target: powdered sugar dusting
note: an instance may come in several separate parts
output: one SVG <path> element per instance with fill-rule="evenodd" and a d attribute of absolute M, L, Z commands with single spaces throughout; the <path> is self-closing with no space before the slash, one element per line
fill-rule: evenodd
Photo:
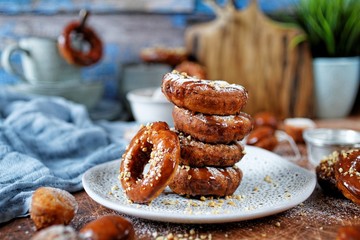
<path fill-rule="evenodd" d="M 219 91 L 225 92 L 225 91 L 229 92 L 236 91 L 241 91 L 246 92 L 246 90 L 243 86 L 236 84 L 231 84 L 225 81 L 221 80 L 207 80 L 190 77 L 186 75 L 175 72 L 173 72 L 165 75 L 164 80 L 167 81 L 174 81 L 178 83 L 179 84 L 192 82 L 197 85 L 200 86 L 200 85 L 204 85 L 204 87 L 212 87 L 214 90 Z"/>
<path fill-rule="evenodd" d="M 337 198 L 332 196 L 328 196 L 324 193 L 320 187 L 317 187 L 312 195 L 304 204 L 297 207 L 286 213 L 286 216 L 289 217 L 303 216 L 315 222 L 320 222 L 326 224 L 339 224 L 340 220 L 343 223 L 347 221 L 351 222 L 352 221 L 357 220 L 349 216 L 359 216 L 359 219 L 357 219 L 360 223 L 360 208 L 355 204 L 350 201 L 343 198 Z M 340 212 L 339 209 L 343 209 Z"/>

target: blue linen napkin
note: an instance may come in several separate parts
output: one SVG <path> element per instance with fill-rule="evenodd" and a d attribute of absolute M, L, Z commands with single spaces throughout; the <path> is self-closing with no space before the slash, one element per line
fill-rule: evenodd
<path fill-rule="evenodd" d="M 92 122 L 83 106 L 68 101 L 61 98 L 53 97 L 20 96 L 0 89 L 0 223 L 8 221 L 14 218 L 28 214 L 31 197 L 34 190 L 41 186 L 51 186 L 74 192 L 82 189 L 81 177 L 84 172 L 95 165 L 120 158 L 128 142 L 122 136 L 129 123 L 119 122 L 111 128 L 111 132 L 103 127 L 112 124 L 104 122 L 100 125 Z"/>

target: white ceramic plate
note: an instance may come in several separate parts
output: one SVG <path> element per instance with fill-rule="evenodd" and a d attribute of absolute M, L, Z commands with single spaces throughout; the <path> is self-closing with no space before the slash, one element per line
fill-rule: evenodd
<path fill-rule="evenodd" d="M 253 219 L 267 216 L 281 212 L 291 208 L 299 204 L 308 198 L 314 190 L 316 183 L 316 179 L 315 174 L 297 166 L 289 162 L 283 158 L 271 152 L 256 147 L 246 146 L 245 148 L 247 153 L 243 159 L 237 164 L 243 172 L 244 176 L 240 185 L 231 199 L 206 199 L 205 201 L 194 199 L 188 199 L 177 195 L 171 192 L 168 188 L 157 198 L 149 205 L 145 205 L 130 203 L 122 191 L 118 178 L 119 172 L 120 161 L 118 160 L 96 166 L 86 172 L 83 176 L 83 185 L 85 190 L 91 198 L 100 204 L 108 208 L 130 215 L 141 218 L 166 222 L 187 223 L 218 223 L 239 221 Z"/>

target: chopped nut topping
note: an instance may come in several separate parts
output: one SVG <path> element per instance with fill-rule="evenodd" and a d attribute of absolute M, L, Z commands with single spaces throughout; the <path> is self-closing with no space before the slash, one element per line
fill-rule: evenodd
<path fill-rule="evenodd" d="M 272 183 L 272 181 L 271 177 L 267 175 L 266 177 L 265 175 L 264 181 L 268 183 Z"/>

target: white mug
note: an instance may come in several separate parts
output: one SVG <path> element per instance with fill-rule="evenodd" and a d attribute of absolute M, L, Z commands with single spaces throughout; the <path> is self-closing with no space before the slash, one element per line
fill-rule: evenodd
<path fill-rule="evenodd" d="M 32 84 L 47 84 L 60 83 L 66 81 L 80 81 L 81 77 L 81 72 L 79 67 L 67 63 L 59 53 L 56 39 L 40 37 L 21 38 L 17 43 L 7 46 L 2 53 L 1 62 L 4 70 L 19 77 L 23 80 Z M 12 54 L 18 51 L 21 55 L 21 59 L 22 71 L 21 71 L 14 67 L 10 59 Z"/>

